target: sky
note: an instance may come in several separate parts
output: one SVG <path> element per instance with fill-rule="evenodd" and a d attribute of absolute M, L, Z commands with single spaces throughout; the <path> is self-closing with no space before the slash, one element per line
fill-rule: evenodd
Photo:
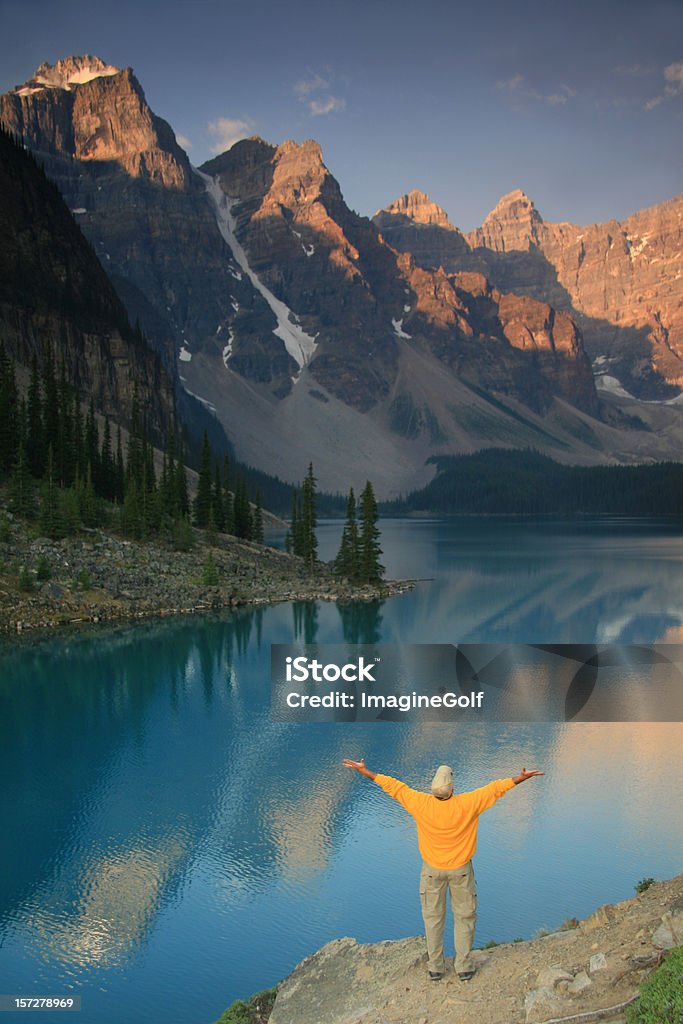
<path fill-rule="evenodd" d="M 41 62 L 89 52 L 119 67 L 132 66 L 154 111 L 169 121 L 196 165 L 245 135 L 257 134 L 273 143 L 314 138 L 321 144 L 326 165 L 338 180 L 348 205 L 367 216 L 414 187 L 427 192 L 463 231 L 479 225 L 501 196 L 517 187 L 525 190 L 545 219 L 583 224 L 622 217 L 683 192 L 683 0 L 496 0 L 476 3 L 471 0 L 342 0 L 330 3 L 325 0 L 115 0 L 0 0 L 0 92 L 26 81 Z"/>

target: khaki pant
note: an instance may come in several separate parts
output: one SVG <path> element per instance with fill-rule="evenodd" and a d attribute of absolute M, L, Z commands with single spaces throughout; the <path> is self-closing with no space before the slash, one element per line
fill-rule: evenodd
<path fill-rule="evenodd" d="M 471 862 L 452 870 L 438 870 L 423 862 L 420 878 L 420 896 L 428 953 L 428 969 L 432 972 L 445 973 L 444 946 L 444 931 L 446 915 L 447 894 L 450 890 L 451 906 L 454 917 L 454 934 L 456 954 L 455 971 L 460 972 L 472 970 L 473 966 L 470 956 L 475 933 L 477 900 L 474 874 Z"/>

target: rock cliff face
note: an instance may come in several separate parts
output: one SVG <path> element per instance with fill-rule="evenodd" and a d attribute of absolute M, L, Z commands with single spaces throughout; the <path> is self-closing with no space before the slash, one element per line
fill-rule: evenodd
<path fill-rule="evenodd" d="M 505 297 L 477 273 L 451 278 L 442 271 L 426 271 L 388 246 L 375 225 L 353 213 L 345 204 L 339 185 L 325 166 L 319 146 L 314 141 L 273 147 L 256 138 L 236 144 L 229 152 L 204 165 L 203 172 L 216 179 L 230 208 L 235 234 L 260 280 L 290 309 L 313 342 L 306 360 L 312 377 L 329 392 L 364 413 L 393 393 L 405 341 L 437 358 L 452 373 L 474 385 L 508 394 L 539 412 L 546 412 L 556 394 L 592 413 L 598 411 L 590 367 L 583 352 L 580 336 L 569 318 L 529 300 Z M 444 213 L 420 193 L 412 193 L 397 204 L 399 217 L 418 216 L 421 231 L 434 226 L 467 249 L 463 236 L 449 225 Z"/>
<path fill-rule="evenodd" d="M 373 218 L 388 242 L 401 252 L 410 252 L 420 266 L 429 269 L 443 268 L 450 273 L 472 269 L 485 273 L 500 290 L 530 296 L 571 314 L 581 329 L 586 348 L 595 365 L 598 385 L 608 388 L 613 377 L 637 397 L 656 400 L 674 397 L 683 383 L 683 195 L 635 214 L 622 222 L 615 221 L 581 227 L 568 223 L 546 223 L 524 191 L 516 189 L 502 198 L 480 227 L 464 237 L 443 217 L 424 217 L 435 206 L 421 193 L 412 193 L 382 210 Z"/>
<path fill-rule="evenodd" d="M 683 195 L 635 214 L 622 222 L 613 221 L 581 227 L 567 223 L 545 223 L 527 196 L 517 190 L 502 199 L 480 228 L 466 236 L 476 255 L 487 265 L 489 274 L 499 286 L 540 297 L 576 314 L 592 357 L 596 358 L 636 396 L 658 398 L 677 393 L 663 384 L 683 386 Z"/>
<path fill-rule="evenodd" d="M 431 200 L 426 194 L 418 190 L 413 190 L 374 215 L 373 220 L 387 243 L 400 252 L 410 252 L 418 266 L 428 269 L 442 268 L 451 272 L 464 269 L 483 269 L 483 264 L 479 264 L 472 259 L 468 243 L 459 229 L 451 224 L 445 211 Z"/>
<path fill-rule="evenodd" d="M 683 941 L 683 875 L 669 881 L 656 883 L 638 897 L 602 906 L 582 921 L 571 919 L 558 931 L 531 940 L 500 944 L 491 949 L 473 951 L 476 974 L 464 984 L 450 968 L 438 984 L 428 981 L 424 937 L 362 945 L 350 938 L 335 939 L 303 961 L 278 987 L 269 1024 L 375 1024 L 380 1021 L 422 1024 L 515 1024 L 565 1021 L 569 1024 L 623 1023 L 625 1007 L 636 999 L 640 982 L 648 978 L 667 953 Z"/>
<path fill-rule="evenodd" d="M 48 344 L 65 364 L 67 376 L 84 401 L 92 397 L 98 410 L 116 421 L 127 424 L 135 388 L 149 418 L 149 425 L 160 438 L 170 418 L 173 410 L 172 385 L 158 358 L 132 331 L 125 310 L 96 257 L 53 184 L 45 176 L 30 156 L 5 133 L 0 131 L 0 328 L 7 353 L 19 363 L 29 366 L 34 353 L 41 364 Z"/>

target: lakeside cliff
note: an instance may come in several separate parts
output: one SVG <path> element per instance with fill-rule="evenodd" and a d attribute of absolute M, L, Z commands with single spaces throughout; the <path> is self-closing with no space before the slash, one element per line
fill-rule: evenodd
<path fill-rule="evenodd" d="M 583 921 L 569 920 L 557 931 L 528 940 L 498 945 L 473 953 L 478 970 L 471 982 L 463 984 L 451 969 L 437 985 L 428 980 L 423 937 L 363 945 L 350 938 L 336 939 L 306 959 L 278 986 L 274 1006 L 272 992 L 259 995 L 247 1003 L 232 1004 L 217 1024 L 400 1024 L 543 1024 L 591 1024 L 595 1021 L 619 1024 L 625 1020 L 626 1009 L 636 1000 L 640 985 L 666 957 L 668 951 L 683 944 L 683 874 L 668 881 L 656 882 L 633 898 L 602 906 Z"/>

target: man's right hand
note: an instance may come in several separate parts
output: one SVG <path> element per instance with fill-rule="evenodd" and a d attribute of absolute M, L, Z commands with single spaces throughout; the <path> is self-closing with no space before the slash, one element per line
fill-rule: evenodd
<path fill-rule="evenodd" d="M 532 777 L 539 776 L 543 776 L 545 772 L 538 770 L 528 770 L 525 768 L 523 768 L 520 773 L 517 777 L 513 777 L 513 781 L 515 785 L 517 785 L 526 780 Z"/>
<path fill-rule="evenodd" d="M 366 767 L 364 759 L 358 761 L 354 761 L 350 759 L 343 759 L 342 764 L 344 767 L 353 769 L 362 775 L 373 780 L 375 779 L 376 773 L 372 772 Z"/>

